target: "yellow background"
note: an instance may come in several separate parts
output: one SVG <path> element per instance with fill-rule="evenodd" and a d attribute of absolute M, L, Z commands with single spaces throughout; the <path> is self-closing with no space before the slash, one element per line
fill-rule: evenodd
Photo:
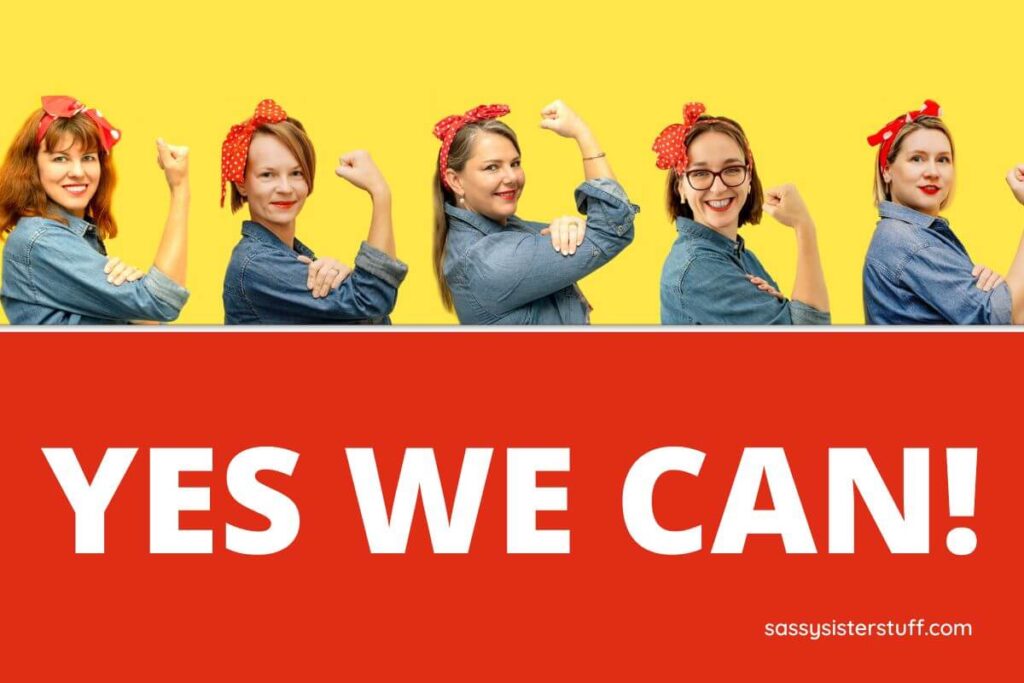
<path fill-rule="evenodd" d="M 397 323 L 432 324 L 457 322 L 441 306 L 431 267 L 431 182 L 438 146 L 430 131 L 436 120 L 482 103 L 508 103 L 513 111 L 505 120 L 519 133 L 528 182 L 518 215 L 539 221 L 574 211 L 572 192 L 583 175 L 575 143 L 538 128 L 539 109 L 550 100 L 561 97 L 591 125 L 632 200 L 642 206 L 632 247 L 582 283 L 599 324 L 647 324 L 659 321 L 658 286 L 661 264 L 676 234 L 663 209 L 664 173 L 655 169 L 651 143 L 661 128 L 680 119 L 683 103 L 696 99 L 745 125 L 765 185 L 796 182 L 815 218 L 836 323 L 862 323 L 861 266 L 876 217 L 870 194 L 874 154 L 864 139 L 891 119 L 931 98 L 940 102 L 957 143 L 957 194 L 947 215 L 974 259 L 1005 273 L 1024 225 L 1024 213 L 1002 180 L 1011 164 L 1024 160 L 1020 82 L 1024 11 L 1015 3 L 771 2 L 582 2 L 578 0 L 462 3 L 314 2 L 179 2 L 158 4 L 57 2 L 10 2 L 3 11 L 7 63 L 0 129 L 4 149 L 42 94 L 69 94 L 101 110 L 125 135 L 115 152 L 120 179 L 114 206 L 122 234 L 107 245 L 111 254 L 148 268 L 166 218 L 167 189 L 153 152 L 156 136 L 191 147 L 192 195 L 188 286 L 193 294 L 178 323 L 222 323 L 221 286 L 229 252 L 238 239 L 241 216 L 218 208 L 220 144 L 230 125 L 249 116 L 259 100 L 270 96 L 305 124 L 320 157 L 315 189 L 298 221 L 298 236 L 318 252 L 350 263 L 369 223 L 370 199 L 332 174 L 337 155 L 352 148 L 368 148 L 392 185 L 399 256 L 411 266 L 392 319 Z M 795 242 L 790 230 L 766 219 L 741 233 L 787 293 L 795 272 Z"/>

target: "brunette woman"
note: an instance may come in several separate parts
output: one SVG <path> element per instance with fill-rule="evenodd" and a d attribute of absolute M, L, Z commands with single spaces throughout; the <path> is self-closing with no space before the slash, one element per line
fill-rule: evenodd
<path fill-rule="evenodd" d="M 794 185 L 784 185 L 764 192 L 747 137 L 738 123 L 725 117 L 705 115 L 704 104 L 690 103 L 684 109 L 684 122 L 666 127 L 654 143 L 658 167 L 667 171 L 667 207 L 679 234 L 664 263 L 661 280 L 661 318 L 663 324 L 759 325 L 830 324 L 828 296 L 818 249 L 815 224 Z M 738 233 L 743 225 L 759 223 L 763 211 L 795 231 L 797 246 L 797 270 L 790 300 L 779 292 L 778 286 Z"/>

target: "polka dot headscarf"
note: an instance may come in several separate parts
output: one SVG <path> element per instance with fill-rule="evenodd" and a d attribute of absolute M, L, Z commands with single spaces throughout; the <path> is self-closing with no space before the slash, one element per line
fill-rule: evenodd
<path fill-rule="evenodd" d="M 940 105 L 931 100 L 926 100 L 923 106 L 918 110 L 909 112 L 896 118 L 876 133 L 866 138 L 870 146 L 880 145 L 879 154 L 879 166 L 883 172 L 888 168 L 888 157 L 897 133 L 907 124 L 923 116 L 936 117 L 941 117 L 942 113 Z"/>
<path fill-rule="evenodd" d="M 254 115 L 249 119 L 239 124 L 232 126 L 222 145 L 221 194 L 220 205 L 224 206 L 227 182 L 244 183 L 247 158 L 252 137 L 256 129 L 260 126 L 267 123 L 279 123 L 287 119 L 287 113 L 271 99 L 265 99 L 257 105 Z"/>
<path fill-rule="evenodd" d="M 659 169 L 665 170 L 673 168 L 680 174 L 684 172 L 688 162 L 686 144 L 687 136 L 699 119 L 707 111 L 705 105 L 698 102 L 692 102 L 685 105 L 683 111 L 684 123 L 670 125 L 663 130 L 656 139 L 652 148 L 658 155 L 656 164 Z"/>
<path fill-rule="evenodd" d="M 71 118 L 79 114 L 83 114 L 91 119 L 96 125 L 99 130 L 101 143 L 105 152 L 110 153 L 113 147 L 121 138 L 121 133 L 108 122 L 100 111 L 88 108 L 81 102 L 75 98 L 67 96 L 43 96 L 41 100 L 44 114 L 40 121 L 36 135 L 36 144 L 40 143 L 54 120 L 58 118 Z"/>
<path fill-rule="evenodd" d="M 450 147 L 455 136 L 459 130 L 469 123 L 498 118 L 509 113 L 511 109 L 506 105 L 481 105 L 468 111 L 463 115 L 454 115 L 444 118 L 435 125 L 433 131 L 434 136 L 442 141 L 442 146 L 440 152 L 439 165 L 441 181 L 445 187 L 449 187 L 445 175 Z"/>

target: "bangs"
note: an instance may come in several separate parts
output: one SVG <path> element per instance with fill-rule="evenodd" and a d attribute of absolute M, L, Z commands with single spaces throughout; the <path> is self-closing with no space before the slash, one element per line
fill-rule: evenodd
<path fill-rule="evenodd" d="M 79 114 L 69 118 L 56 118 L 49 127 L 41 142 L 49 152 L 65 152 L 72 148 L 76 143 L 80 145 L 83 151 L 104 153 L 99 131 L 95 123 L 87 115 Z M 58 148 L 67 138 L 70 142 L 64 149 Z"/>

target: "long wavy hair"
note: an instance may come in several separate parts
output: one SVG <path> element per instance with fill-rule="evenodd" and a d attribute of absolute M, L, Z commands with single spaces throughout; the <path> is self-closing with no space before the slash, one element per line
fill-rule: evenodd
<path fill-rule="evenodd" d="M 37 144 L 36 137 L 40 121 L 45 113 L 41 108 L 28 117 L 9 148 L 0 171 L 0 238 L 5 238 L 22 217 L 44 217 L 63 223 L 67 220 L 55 209 L 40 181 L 37 157 L 41 148 L 57 152 L 63 142 L 70 140 L 69 148 L 77 142 L 85 151 L 97 150 L 100 164 L 100 177 L 97 190 L 86 209 L 86 215 L 97 228 L 98 236 L 102 239 L 116 237 L 117 225 L 111 211 L 112 197 L 116 182 L 116 174 L 112 158 L 102 147 L 100 132 L 94 122 L 82 112 L 69 118 L 57 118 L 52 122 L 42 140 Z"/>

